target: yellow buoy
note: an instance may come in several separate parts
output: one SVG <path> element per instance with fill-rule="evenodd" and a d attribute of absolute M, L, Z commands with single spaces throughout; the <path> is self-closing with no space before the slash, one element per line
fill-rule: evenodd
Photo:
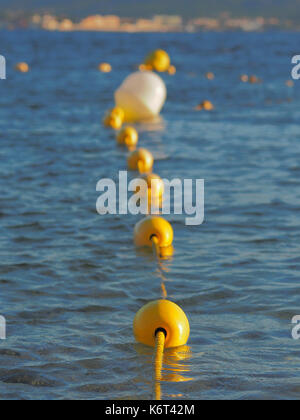
<path fill-rule="evenodd" d="M 15 67 L 16 70 L 20 72 L 25 73 L 29 72 L 29 66 L 28 64 L 24 62 L 19 62 L 21 63 L 18 63 Z"/>
<path fill-rule="evenodd" d="M 100 63 L 98 67 L 99 71 L 104 73 L 108 73 L 112 71 L 112 66 L 108 63 Z"/>
<path fill-rule="evenodd" d="M 165 340 L 164 347 L 167 348 L 182 346 L 186 344 L 188 340 L 190 332 L 189 322 L 185 314 L 181 308 L 173 302 L 166 300 L 157 300 L 147 304 L 138 311 L 134 319 L 133 328 L 135 339 L 139 342 L 146 345 L 154 347 L 156 343 L 156 334 L 159 332 L 164 332 L 165 336 Z"/>
<path fill-rule="evenodd" d="M 122 127 L 123 121 L 120 117 L 116 115 L 109 114 L 104 118 L 103 122 L 106 127 L 110 127 L 116 130 L 118 130 Z"/>
<path fill-rule="evenodd" d="M 122 145 L 125 145 L 130 149 L 134 148 L 137 145 L 138 141 L 138 134 L 137 130 L 134 127 L 128 126 L 123 129 L 120 132 L 117 136 L 117 142 Z"/>
<path fill-rule="evenodd" d="M 119 107 L 115 107 L 108 112 L 103 121 L 103 122 L 106 127 L 110 127 L 116 130 L 120 129 L 122 127 L 124 120 L 125 115 L 123 109 Z"/>
<path fill-rule="evenodd" d="M 147 182 L 148 190 L 148 203 L 150 207 L 152 205 L 150 204 L 155 204 L 158 208 L 161 203 L 164 191 L 164 185 L 163 181 L 158 175 L 154 174 L 148 174 L 141 177 Z"/>
<path fill-rule="evenodd" d="M 176 71 L 176 67 L 173 65 L 171 65 L 168 69 L 168 74 L 171 75 L 175 75 L 177 70 Z"/>
<path fill-rule="evenodd" d="M 165 72 L 169 69 L 171 62 L 170 63 L 170 58 L 167 52 L 163 50 L 159 49 L 157 50 L 156 50 L 151 53 L 146 57 L 145 64 L 151 66 L 155 71 L 160 72 Z"/>
<path fill-rule="evenodd" d="M 251 75 L 249 78 L 249 83 L 254 84 L 260 83 L 260 79 L 256 76 L 255 75 Z"/>
<path fill-rule="evenodd" d="M 122 120 L 123 121 L 124 121 L 125 115 L 125 114 L 124 110 L 120 107 L 114 107 L 109 113 L 112 115 L 120 117 Z"/>
<path fill-rule="evenodd" d="M 153 238 L 155 238 L 158 248 L 170 247 L 172 244 L 174 235 L 172 226 L 168 221 L 161 217 L 157 216 L 148 216 L 140 221 L 135 225 L 134 232 L 134 241 L 136 246 L 140 247 L 144 246 L 153 247 Z"/>
<path fill-rule="evenodd" d="M 136 171 L 138 170 L 141 173 L 146 173 L 151 171 L 154 163 L 154 160 L 152 155 L 148 150 L 143 148 L 140 148 L 130 154 L 128 158 L 128 166 L 129 170 Z"/>
<path fill-rule="evenodd" d="M 247 83 L 249 80 L 249 76 L 245 74 L 243 74 L 240 78 L 240 79 L 243 83 Z"/>
<path fill-rule="evenodd" d="M 201 110 L 210 111 L 214 110 L 214 106 L 210 101 L 206 100 L 204 101 L 196 107 L 196 110 Z"/>
<path fill-rule="evenodd" d="M 142 64 L 141 63 L 138 67 L 139 70 L 143 72 L 146 71 L 152 71 L 152 66 L 150 65 Z"/>
<path fill-rule="evenodd" d="M 206 78 L 209 80 L 214 80 L 215 76 L 213 72 L 209 72 L 207 73 L 206 74 Z"/>

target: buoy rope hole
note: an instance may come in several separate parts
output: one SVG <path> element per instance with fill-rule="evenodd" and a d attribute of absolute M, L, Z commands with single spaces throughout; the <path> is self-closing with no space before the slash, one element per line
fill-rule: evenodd
<path fill-rule="evenodd" d="M 127 160 L 127 165 L 129 170 L 138 172 L 147 181 L 149 198 L 155 196 L 159 203 L 163 196 L 164 188 L 163 182 L 159 176 L 152 173 L 154 162 L 153 155 L 146 149 L 137 147 L 139 140 L 139 135 L 136 129 L 130 125 L 123 127 L 124 123 L 137 123 L 141 121 L 153 119 L 159 115 L 166 99 L 166 88 L 164 82 L 155 72 L 167 72 L 171 75 L 176 74 L 176 68 L 172 64 L 169 56 L 164 50 L 156 50 L 148 55 L 143 64 L 139 66 L 139 71 L 128 76 L 115 93 L 115 107 L 107 112 L 103 120 L 104 126 L 118 131 L 116 138 L 118 144 L 127 147 L 129 154 Z M 136 224 L 134 230 L 134 242 L 137 247 L 147 247 L 152 248 L 158 264 L 158 270 L 161 280 L 162 299 L 150 302 L 141 308 L 137 313 L 133 322 L 133 330 L 136 341 L 140 343 L 154 348 L 154 393 L 156 401 L 161 399 L 161 385 L 164 349 L 186 345 L 190 331 L 189 322 L 183 310 L 177 305 L 167 299 L 167 291 L 165 285 L 165 271 L 161 259 L 173 255 L 173 229 L 170 223 L 162 217 L 151 214 L 151 202 L 148 215 Z M 111 71 L 111 67 L 107 63 L 103 63 L 98 66 L 100 71 L 105 73 Z M 150 195 L 153 188 L 155 188 L 154 194 Z"/>

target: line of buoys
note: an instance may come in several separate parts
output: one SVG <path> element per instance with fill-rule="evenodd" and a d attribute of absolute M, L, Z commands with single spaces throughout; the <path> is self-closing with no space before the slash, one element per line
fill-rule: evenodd
<path fill-rule="evenodd" d="M 164 183 L 158 175 L 152 173 L 154 162 L 153 154 L 146 149 L 142 148 L 135 149 L 139 138 L 137 130 L 131 126 L 127 126 L 121 129 L 124 122 L 137 122 L 153 119 L 159 115 L 167 96 L 166 86 L 160 77 L 152 71 L 167 72 L 171 75 L 176 73 L 176 67 L 171 65 L 169 55 L 162 50 L 158 50 L 148 56 L 144 64 L 139 67 L 140 71 L 132 74 L 127 77 L 115 93 L 115 99 L 116 107 L 109 111 L 103 121 L 105 126 L 116 130 L 120 130 L 116 137 L 118 144 L 127 146 L 130 152 L 127 159 L 128 170 L 138 171 L 147 184 L 147 191 L 149 211 L 149 215 L 137 223 L 134 228 L 134 242 L 137 247 L 152 247 L 157 258 L 159 271 L 162 279 L 161 286 L 163 299 L 151 302 L 146 305 L 138 311 L 134 319 L 133 328 L 135 339 L 142 344 L 154 347 L 155 395 L 156 399 L 161 399 L 161 392 L 160 383 L 164 349 L 185 345 L 189 337 L 190 329 L 188 320 L 182 309 L 174 303 L 166 299 L 167 295 L 164 272 L 159 259 L 171 257 L 173 253 L 173 241 L 174 233 L 171 224 L 161 216 L 155 216 L 151 214 L 153 203 L 155 208 L 160 208 L 164 191 Z"/>

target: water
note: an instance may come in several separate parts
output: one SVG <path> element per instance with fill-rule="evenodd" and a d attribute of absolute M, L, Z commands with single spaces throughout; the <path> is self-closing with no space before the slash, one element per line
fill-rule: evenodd
<path fill-rule="evenodd" d="M 140 126 L 140 145 L 150 148 L 156 158 L 155 171 L 163 177 L 205 178 L 206 222 L 200 227 L 185 227 L 184 216 L 169 216 L 175 231 L 175 253 L 172 260 L 163 262 L 166 272 L 168 297 L 182 307 L 190 318 L 191 336 L 187 347 L 166 352 L 161 397 L 168 399 L 225 399 L 300 398 L 299 342 L 291 339 L 291 318 L 299 313 L 300 211 L 299 81 L 293 89 L 284 85 L 291 72 L 290 58 L 298 52 L 299 34 L 289 33 L 246 34 L 239 33 L 157 34 L 43 33 L 37 32 L 1 32 L 1 52 L 8 59 L 7 80 L 1 82 L 0 108 L 1 144 L 0 253 L 0 314 L 7 318 L 7 340 L 0 343 L 0 399 L 149 399 L 153 397 L 152 350 L 135 343 L 131 331 L 134 315 L 143 304 L 160 297 L 160 277 L 152 254 L 136 251 L 132 239 L 133 226 L 139 218 L 132 216 L 99 216 L 95 211 L 97 181 L 102 177 L 118 178 L 118 171 L 126 168 L 125 152 L 115 145 L 114 134 L 101 126 L 102 115 L 112 104 L 114 90 L 150 49 L 161 47 L 169 51 L 178 70 L 176 77 L 164 76 L 168 89 L 168 100 L 163 112 L 163 124 L 159 127 Z M 210 99 L 217 107 L 214 113 L 197 113 L 192 109 L 204 99 Z M 238 79 L 242 73 L 257 74 L 265 82 L 257 85 L 241 84 Z M 14 73 L 13 66 L 18 61 L 28 61 L 33 71 L 27 74 Z M 115 70 L 107 76 L 96 71 L 100 61 L 109 61 Z M 207 70 L 216 73 L 215 81 L 207 81 L 203 76 Z"/>

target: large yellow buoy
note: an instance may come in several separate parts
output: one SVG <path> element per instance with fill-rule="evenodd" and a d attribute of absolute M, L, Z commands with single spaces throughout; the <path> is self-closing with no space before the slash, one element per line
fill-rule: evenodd
<path fill-rule="evenodd" d="M 134 148 L 137 145 L 138 141 L 138 134 L 137 130 L 134 127 L 128 126 L 121 130 L 117 136 L 117 142 L 121 145 L 125 145 L 130 149 Z"/>
<path fill-rule="evenodd" d="M 157 300 L 147 304 L 138 311 L 134 319 L 133 328 L 135 339 L 139 342 L 146 345 L 154 347 L 156 334 L 161 331 L 165 333 L 165 348 L 171 348 L 185 345 L 188 340 L 190 332 L 189 322 L 185 314 L 181 308 L 173 302 L 166 300 Z"/>
<path fill-rule="evenodd" d="M 155 119 L 159 114 L 166 100 L 167 92 L 165 84 L 161 78 L 155 73 L 148 71 L 140 71 L 129 75 L 115 93 L 115 99 L 116 105 L 124 110 L 125 114 L 125 122 L 137 122 Z"/>
<path fill-rule="evenodd" d="M 167 52 L 161 49 L 159 49 L 152 52 L 147 56 L 145 60 L 145 64 L 151 66 L 155 71 L 160 72 L 167 72 L 170 67 L 171 61 L 169 56 Z"/>
<path fill-rule="evenodd" d="M 15 69 L 20 72 L 22 73 L 26 73 L 29 72 L 29 66 L 28 64 L 24 62 L 19 62 L 21 63 L 16 64 Z"/>
<path fill-rule="evenodd" d="M 143 148 L 140 148 L 136 150 L 129 154 L 128 159 L 128 169 L 134 171 L 138 171 L 141 173 L 146 173 L 151 171 L 154 163 L 153 155 L 148 150 Z"/>
<path fill-rule="evenodd" d="M 141 247 L 145 246 L 152 247 L 153 245 L 153 238 L 155 237 L 157 245 L 161 248 L 168 247 L 172 245 L 174 236 L 173 229 L 171 225 L 168 221 L 161 217 L 157 216 L 148 216 L 136 224 L 134 230 L 134 241 L 136 246 Z"/>

